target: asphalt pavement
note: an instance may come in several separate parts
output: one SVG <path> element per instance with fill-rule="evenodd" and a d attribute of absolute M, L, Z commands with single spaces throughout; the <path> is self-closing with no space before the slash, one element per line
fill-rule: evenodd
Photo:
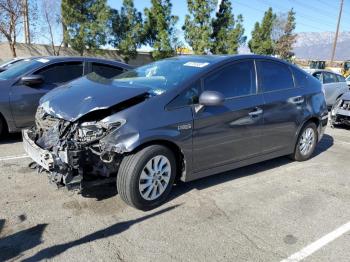
<path fill-rule="evenodd" d="M 113 186 L 107 186 L 89 190 L 80 195 L 60 189 L 49 183 L 45 174 L 39 174 L 27 167 L 30 162 L 23 151 L 20 135 L 12 135 L 0 142 L 0 261 L 38 261 L 42 260 L 65 261 L 284 261 L 344 261 L 350 261 L 350 184 L 350 130 L 342 129 L 332 129 L 328 127 L 326 134 L 318 146 L 313 158 L 305 162 L 294 162 L 284 157 L 249 166 L 189 183 L 181 183 L 175 186 L 170 199 L 166 204 L 152 211 L 144 212 L 133 209 L 122 202 Z"/>

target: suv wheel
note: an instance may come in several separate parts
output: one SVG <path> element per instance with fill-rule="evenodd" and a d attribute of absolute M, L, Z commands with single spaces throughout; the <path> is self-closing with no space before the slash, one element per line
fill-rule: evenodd
<path fill-rule="evenodd" d="M 120 166 L 117 177 L 117 187 L 120 197 L 129 205 L 142 210 L 148 210 L 156 207 L 163 203 L 166 199 L 171 190 L 176 174 L 176 161 L 173 152 L 166 147 L 159 145 L 151 145 L 135 153 L 124 157 Z"/>
<path fill-rule="evenodd" d="M 296 144 L 294 153 L 291 158 L 297 161 L 304 161 L 310 158 L 314 151 L 318 140 L 317 132 L 317 128 L 315 124 L 316 123 L 309 122 L 311 123 L 306 124 L 301 131 L 298 138 L 297 144 Z"/>

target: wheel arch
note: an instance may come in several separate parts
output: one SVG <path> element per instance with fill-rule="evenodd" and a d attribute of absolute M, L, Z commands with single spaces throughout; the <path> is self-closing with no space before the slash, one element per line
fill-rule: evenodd
<path fill-rule="evenodd" d="M 173 152 L 176 159 L 177 169 L 176 180 L 181 179 L 186 173 L 187 166 L 186 163 L 186 158 L 180 146 L 174 142 L 166 139 L 153 139 L 155 140 L 150 140 L 143 143 L 139 145 L 130 152 L 134 153 L 139 151 L 146 147 L 153 145 L 160 145 L 164 146 L 168 148 Z"/>

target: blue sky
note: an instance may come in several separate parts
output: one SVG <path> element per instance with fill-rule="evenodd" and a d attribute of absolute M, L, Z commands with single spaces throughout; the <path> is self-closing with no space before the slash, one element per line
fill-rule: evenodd
<path fill-rule="evenodd" d="M 248 39 L 256 21 L 261 21 L 264 13 L 270 6 L 273 8 L 276 13 L 286 12 L 293 7 L 296 12 L 296 22 L 297 20 L 296 32 L 314 32 L 335 31 L 339 9 L 340 0 L 256 0 L 232 0 L 233 11 L 235 15 L 242 14 L 244 18 L 244 25 Z M 176 25 L 179 29 L 183 25 L 185 16 L 187 12 L 187 0 L 172 0 L 173 8 L 173 14 L 179 16 L 179 23 Z M 350 31 L 350 0 L 344 0 L 344 9 L 340 29 L 342 31 Z M 143 11 L 144 8 L 150 6 L 150 0 L 134 0 L 135 6 L 139 11 Z M 122 0 L 108 0 L 108 2 L 111 7 L 119 9 L 122 4 Z"/>

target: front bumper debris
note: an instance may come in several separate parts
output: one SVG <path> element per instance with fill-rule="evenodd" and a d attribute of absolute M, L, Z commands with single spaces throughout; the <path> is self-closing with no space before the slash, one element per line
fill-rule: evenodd
<path fill-rule="evenodd" d="M 70 151 L 68 150 L 62 151 L 56 150 L 55 152 L 41 148 L 34 142 L 35 131 L 28 129 L 22 131 L 24 149 L 31 159 L 36 163 L 35 167 L 41 171 L 45 171 L 48 175 L 50 182 L 56 184 L 59 188 L 64 186 L 69 190 L 75 190 L 80 192 L 85 188 L 113 182 L 115 182 L 116 176 L 110 175 L 111 171 L 115 167 L 114 163 L 109 166 L 103 166 L 107 175 L 103 176 L 99 176 L 94 173 L 93 167 L 98 165 L 98 160 L 94 158 L 93 154 L 92 154 L 86 150 L 74 150 Z"/>
<path fill-rule="evenodd" d="M 350 125 L 350 101 L 346 100 L 341 100 L 340 98 L 334 105 L 331 111 L 331 124 L 332 126 L 337 125 Z"/>

